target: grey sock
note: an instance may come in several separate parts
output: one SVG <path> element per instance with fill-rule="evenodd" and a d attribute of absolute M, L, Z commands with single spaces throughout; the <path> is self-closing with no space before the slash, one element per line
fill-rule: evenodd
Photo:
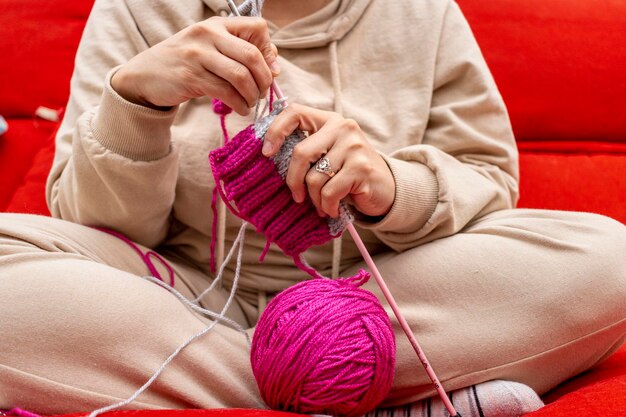
<path fill-rule="evenodd" d="M 544 404 L 540 398 L 530 387 L 516 382 L 500 380 L 494 380 L 454 391 L 449 394 L 456 411 L 463 417 L 517 417 L 541 408 Z M 421 401 L 410 404 L 368 413 L 365 417 L 448 417 L 450 416 L 439 397 L 432 397 Z"/>

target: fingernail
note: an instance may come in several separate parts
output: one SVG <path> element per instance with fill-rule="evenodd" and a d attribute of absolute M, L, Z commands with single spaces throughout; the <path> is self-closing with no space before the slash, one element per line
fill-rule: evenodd
<path fill-rule="evenodd" d="M 268 156 L 269 156 L 272 150 L 272 145 L 269 141 L 265 140 L 263 145 L 262 150 L 263 155 Z"/>
<path fill-rule="evenodd" d="M 274 62 L 270 63 L 270 68 L 274 76 L 277 76 L 281 71 L 280 65 L 279 65 L 277 61 L 272 61 Z"/>
<path fill-rule="evenodd" d="M 301 203 L 303 202 L 303 198 L 300 197 L 297 193 L 293 192 L 292 191 L 292 196 L 293 200 L 297 202 L 297 203 Z"/>

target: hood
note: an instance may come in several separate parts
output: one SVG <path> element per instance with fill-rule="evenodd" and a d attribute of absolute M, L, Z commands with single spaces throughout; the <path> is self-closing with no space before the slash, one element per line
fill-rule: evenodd
<path fill-rule="evenodd" d="M 277 27 L 270 22 L 270 31 L 273 42 L 280 48 L 296 49 L 320 47 L 325 46 L 344 37 L 356 24 L 372 0 L 331 0 L 328 4 L 318 11 L 281 28 Z M 205 4 L 217 14 L 227 9 L 226 0 L 203 0 Z M 239 4 L 240 0 L 235 2 Z"/>

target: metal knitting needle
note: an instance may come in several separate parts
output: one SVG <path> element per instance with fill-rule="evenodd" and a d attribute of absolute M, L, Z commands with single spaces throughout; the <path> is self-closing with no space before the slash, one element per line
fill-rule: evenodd
<path fill-rule="evenodd" d="M 373 275 L 382 292 L 419 359 L 424 369 L 431 380 L 438 394 L 451 417 L 462 417 L 455 409 L 450 400 L 417 340 L 412 331 L 408 323 L 402 314 L 395 300 L 373 260 L 353 224 L 349 222 L 347 229 L 351 235 L 358 249 Z M 284 103 L 287 105 L 287 102 L 275 79 L 272 83 L 272 88 L 279 99 L 285 99 Z M 226 0 L 234 16 L 241 16 L 233 0 Z"/>

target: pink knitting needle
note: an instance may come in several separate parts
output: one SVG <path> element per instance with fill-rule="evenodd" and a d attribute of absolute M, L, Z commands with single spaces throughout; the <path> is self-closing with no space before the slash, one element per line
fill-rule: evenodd
<path fill-rule="evenodd" d="M 388 302 L 417 355 L 437 391 L 437 392 L 449 413 L 452 417 L 456 416 L 461 417 L 455 410 L 432 367 L 411 330 L 408 323 L 400 311 L 398 306 L 394 298 L 382 277 L 379 271 L 353 224 L 349 223 L 347 227 L 361 254 L 370 269 L 384 296 Z"/>
<path fill-rule="evenodd" d="M 408 338 L 411 344 L 446 408 L 452 417 L 463 417 L 457 413 L 448 396 L 431 366 L 426 356 L 421 348 L 408 323 L 402 314 L 395 300 L 373 260 L 353 224 L 349 223 L 347 228 L 363 258 L 370 269 L 383 294 L 393 311 L 404 332 Z M 275 79 L 272 81 L 272 88 L 278 99 L 282 99 L 286 107 L 288 104 L 287 99 L 283 94 Z M 234 16 L 241 16 L 233 0 L 226 0 Z"/>

